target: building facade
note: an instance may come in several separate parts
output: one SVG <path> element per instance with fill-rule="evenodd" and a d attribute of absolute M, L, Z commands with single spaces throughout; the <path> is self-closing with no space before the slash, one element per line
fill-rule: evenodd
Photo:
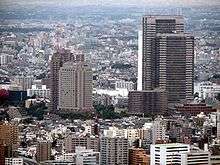
<path fill-rule="evenodd" d="M 124 138 L 114 138 L 102 137 L 100 141 L 100 147 L 101 161 L 101 165 L 114 165 L 119 164 L 128 165 L 128 140 Z"/>
<path fill-rule="evenodd" d="M 167 95 L 168 103 L 176 103 L 182 100 L 188 99 L 192 99 L 193 93 L 193 80 L 194 46 L 194 39 L 192 35 L 184 33 L 184 20 L 182 16 L 144 16 L 142 23 L 142 30 L 139 34 L 139 55 L 138 60 L 142 60 L 138 62 L 138 90 L 152 90 L 159 87 L 167 91 Z"/>
<path fill-rule="evenodd" d="M 88 149 L 93 149 L 93 151 L 98 152 L 99 152 L 100 142 L 99 138 L 93 137 L 77 137 L 74 135 L 70 135 L 65 138 L 65 150 L 70 153 L 74 153 L 77 146 L 87 147 L 85 148 Z"/>
<path fill-rule="evenodd" d="M 171 34 L 157 34 L 155 39 L 156 63 L 156 72 L 155 77 L 156 77 L 154 82 L 156 86 L 166 90 L 167 92 L 168 103 L 177 103 L 183 100 L 192 100 L 194 92 L 193 83 L 193 78 L 194 79 L 193 75 L 194 71 L 193 72 L 194 64 L 194 38 L 191 34 L 177 33 Z"/>
<path fill-rule="evenodd" d="M 60 68 L 59 75 L 59 104 L 58 109 L 63 111 L 82 112 L 88 112 L 93 110 L 92 95 L 92 71 L 89 67 L 88 65 L 83 62 L 76 62 L 78 63 L 72 62 L 67 62 Z"/>
<path fill-rule="evenodd" d="M 203 164 L 207 165 L 211 165 L 210 159 L 211 155 L 209 151 L 198 150 L 196 151 L 189 151 L 191 152 L 181 154 L 181 165 L 201 165 Z"/>
<path fill-rule="evenodd" d="M 36 95 L 36 97 L 45 98 L 50 98 L 50 89 L 48 89 L 46 85 L 31 85 L 33 86 L 29 89 L 27 89 L 27 96 L 32 97 L 34 95 Z"/>
<path fill-rule="evenodd" d="M 100 154 L 99 152 L 95 152 L 91 149 L 87 149 L 84 147 L 76 147 L 76 151 L 75 156 L 76 164 L 79 165 L 99 165 L 100 163 Z"/>
<path fill-rule="evenodd" d="M 159 89 L 153 89 L 155 90 L 150 90 L 134 91 L 130 91 L 129 94 L 128 107 L 129 113 L 134 114 L 143 114 L 154 115 L 163 114 L 166 112 L 167 108 L 167 95 L 165 90 Z"/>
<path fill-rule="evenodd" d="M 145 150 L 141 148 L 131 148 L 133 149 L 129 149 L 129 165 L 150 165 L 150 156 L 148 155 L 147 154 Z"/>
<path fill-rule="evenodd" d="M 18 146 L 19 139 L 18 136 L 18 127 L 15 125 L 8 123 L 2 123 L 4 124 L 0 124 L 0 145 L 10 146 L 13 148 L 11 149 L 16 149 Z"/>
<path fill-rule="evenodd" d="M 151 159 L 151 165 L 171 165 L 173 164 L 178 165 L 182 165 L 181 162 L 181 154 L 186 153 L 190 151 L 190 145 L 186 144 L 176 143 L 170 143 L 168 144 L 161 144 L 151 145 L 150 151 Z"/>

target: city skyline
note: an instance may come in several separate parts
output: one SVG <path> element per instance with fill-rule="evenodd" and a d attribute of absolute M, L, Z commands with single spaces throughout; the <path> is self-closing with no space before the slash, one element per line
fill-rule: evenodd
<path fill-rule="evenodd" d="M 0 5 L 0 151 L 0 165 L 36 165 L 40 164 L 49 165 L 59 164 L 68 165 L 138 165 L 168 165 L 172 164 L 181 165 L 216 165 L 220 164 L 220 33 L 220 12 L 218 1 L 190 0 L 179 1 L 175 0 L 142 0 L 138 1 L 132 0 L 74 0 L 50 0 L 46 1 L 40 0 L 1 0 Z"/>

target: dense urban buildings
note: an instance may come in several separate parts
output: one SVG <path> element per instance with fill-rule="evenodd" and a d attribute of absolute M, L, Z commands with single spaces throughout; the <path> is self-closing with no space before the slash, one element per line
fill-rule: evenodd
<path fill-rule="evenodd" d="M 182 1 L 177 3 L 164 0 L 137 2 L 137 6 L 130 5 L 130 1 L 117 1 L 117 6 L 108 5 L 117 0 L 93 2 L 89 5 L 87 0 L 80 2 L 80 7 L 76 5 L 77 1 L 55 3 L 55 0 L 48 2 L 34 1 L 16 1 L 6 0 L 0 6 L 0 124 L 0 164 L 51 165 L 74 165 L 89 164 L 93 165 L 140 164 L 144 165 L 155 164 L 169 165 L 174 164 L 191 164 L 220 165 L 220 73 L 219 4 L 218 0 L 208 1 L 203 0 L 195 1 Z"/>

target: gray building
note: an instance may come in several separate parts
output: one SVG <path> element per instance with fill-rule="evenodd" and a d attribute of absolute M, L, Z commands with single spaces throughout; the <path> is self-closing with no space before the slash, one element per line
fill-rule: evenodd
<path fill-rule="evenodd" d="M 193 36 L 184 33 L 184 20 L 182 16 L 143 16 L 143 23 L 141 35 L 141 39 L 139 42 L 141 51 L 139 51 L 139 56 L 141 56 L 138 66 L 139 73 L 138 74 L 140 79 L 138 82 L 139 89 L 144 90 L 152 90 L 159 87 L 164 89 L 167 91 L 168 103 L 174 103 L 178 102 L 183 99 L 191 99 L 193 94 L 193 80 L 194 40 Z"/>
<path fill-rule="evenodd" d="M 167 108 L 167 95 L 165 90 L 163 89 L 157 89 L 159 88 L 152 90 L 134 91 L 130 91 L 129 94 L 129 98 L 128 105 L 129 113 L 134 114 L 148 114 L 154 115 L 163 114 L 166 112 Z"/>
<path fill-rule="evenodd" d="M 60 68 L 59 73 L 59 104 L 58 109 L 65 111 L 80 112 L 86 112 L 91 111 L 93 110 L 92 97 L 92 71 L 90 67 L 84 62 L 67 62 Z"/>
<path fill-rule="evenodd" d="M 59 71 L 63 64 L 69 61 L 77 62 L 80 61 L 84 61 L 84 55 L 78 52 L 76 52 L 72 53 L 70 50 L 62 49 L 60 50 L 59 50 L 53 54 L 50 65 L 50 89 L 51 93 L 50 104 L 50 110 L 57 110 L 58 106 L 59 96 Z"/>
<path fill-rule="evenodd" d="M 123 165 L 128 165 L 128 140 L 124 138 L 114 138 L 102 137 L 100 141 L 100 149 L 101 161 L 101 165 Z"/>

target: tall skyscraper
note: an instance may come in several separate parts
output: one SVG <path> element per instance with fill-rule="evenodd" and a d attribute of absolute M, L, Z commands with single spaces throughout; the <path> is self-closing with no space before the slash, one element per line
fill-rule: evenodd
<path fill-rule="evenodd" d="M 174 103 L 178 102 L 183 99 L 188 99 L 192 98 L 193 92 L 193 71 L 194 49 L 194 38 L 189 34 L 184 34 L 184 20 L 182 16 L 144 16 L 143 21 L 142 32 L 139 33 L 139 60 L 143 60 L 138 62 L 138 84 L 138 90 L 152 90 L 158 87 L 165 89 L 167 92 L 168 99 L 168 103 Z"/>
<path fill-rule="evenodd" d="M 58 109 L 65 111 L 80 112 L 87 112 L 93 110 L 92 99 L 92 71 L 88 65 L 83 62 L 67 62 L 60 68 L 59 75 L 59 104 Z"/>
<path fill-rule="evenodd" d="M 155 84 L 161 88 L 166 89 L 167 93 L 168 101 L 170 103 L 176 103 L 186 99 L 188 100 L 193 99 L 193 68 L 194 62 L 193 64 L 194 54 L 194 38 L 191 34 L 178 33 L 171 34 L 157 34 L 155 41 L 156 53 L 156 73 L 155 78 L 156 76 Z"/>
<path fill-rule="evenodd" d="M 50 110 L 57 110 L 59 94 L 58 92 L 59 90 L 59 71 L 61 67 L 62 67 L 65 62 L 72 61 L 76 61 L 74 62 L 80 61 L 84 61 L 84 57 L 83 54 L 76 52 L 73 53 L 69 50 L 62 49 L 53 54 L 50 65 L 50 84 L 51 98 L 50 102 L 51 102 L 50 106 Z"/>

